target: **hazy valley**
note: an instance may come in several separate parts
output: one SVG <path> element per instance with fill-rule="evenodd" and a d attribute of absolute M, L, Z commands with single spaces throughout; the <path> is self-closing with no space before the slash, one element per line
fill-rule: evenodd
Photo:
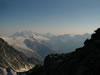
<path fill-rule="evenodd" d="M 77 48 L 83 46 L 83 41 L 87 39 L 88 38 L 90 38 L 90 34 L 86 34 L 88 33 L 81 35 L 72 35 L 68 34 L 60 35 L 44 34 L 35 33 L 31 32 L 25 32 L 27 31 L 23 32 L 17 32 L 14 34 L 10 36 L 1 36 L 1 40 L 2 41 L 2 39 L 6 40 L 5 45 L 7 41 L 7 43 L 16 49 L 14 49 L 15 55 L 13 55 L 13 50 L 11 49 L 12 51 L 8 51 L 8 53 L 5 48 L 6 55 L 2 55 L 1 58 L 5 56 L 5 57 L 2 61 L 1 63 L 0 61 L 1 65 L 2 63 L 6 63 L 3 67 L 1 66 L 0 67 L 6 69 L 7 67 L 11 67 L 10 68 L 15 70 L 17 72 L 22 72 L 26 71 L 25 72 L 37 65 L 43 65 L 45 57 L 49 55 L 50 54 L 65 53 L 71 52 L 75 50 L 75 48 Z M 10 59 L 11 61 L 11 58 L 15 58 L 19 55 L 20 55 L 23 57 L 21 58 L 18 57 L 18 61 L 17 59 L 12 61 L 11 63 Z M 15 66 L 13 66 L 14 63 L 12 62 L 18 62 L 19 64 L 18 64 Z M 31 65 L 30 68 L 25 68 L 27 67 L 24 67 L 28 65 Z M 18 65 L 20 64 L 24 63 L 22 68 L 21 65 Z M 12 65 L 12 66 L 9 65 L 7 66 L 8 63 Z M 13 56 L 8 56 L 9 54 Z M 2 44 L 2 42 L 1 42 L 1 46 Z M 3 47 L 6 48 L 6 46 Z M 2 48 L 1 49 L 2 51 Z M 20 53 L 17 53 L 18 52 Z M 9 59 L 9 62 L 8 60 Z M 18 67 L 19 66 L 21 67 Z"/>

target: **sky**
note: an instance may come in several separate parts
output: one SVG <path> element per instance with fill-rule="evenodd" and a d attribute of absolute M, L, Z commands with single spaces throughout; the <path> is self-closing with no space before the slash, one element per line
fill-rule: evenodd
<path fill-rule="evenodd" d="M 96 29 L 100 27 L 100 0 L 0 0 L 0 35 L 5 34 L 11 34 L 16 32 L 25 31 L 30 31 L 42 33 L 46 33 L 61 34 L 76 34 L 91 33 Z"/>

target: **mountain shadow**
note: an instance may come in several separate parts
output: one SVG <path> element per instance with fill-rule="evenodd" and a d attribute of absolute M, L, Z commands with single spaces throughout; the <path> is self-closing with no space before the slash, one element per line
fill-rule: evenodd
<path fill-rule="evenodd" d="M 100 28 L 99 28 L 94 32 L 96 33 L 92 34 L 91 39 L 87 39 L 84 43 L 84 46 L 75 50 L 74 52 L 62 54 L 53 54 L 49 55 L 45 58 L 44 65 L 42 66 L 38 66 L 38 65 L 34 68 L 27 72 L 27 75 L 100 75 Z"/>

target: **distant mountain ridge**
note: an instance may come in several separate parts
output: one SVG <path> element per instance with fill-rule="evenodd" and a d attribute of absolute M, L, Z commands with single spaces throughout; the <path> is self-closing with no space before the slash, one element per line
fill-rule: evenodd
<path fill-rule="evenodd" d="M 3 37 L 3 39 L 4 39 L 11 45 L 19 51 L 24 53 L 26 56 L 31 57 L 35 57 L 37 59 L 42 61 L 44 58 L 44 57 L 48 55 L 48 54 L 55 53 L 55 52 L 43 44 L 42 45 L 42 41 L 45 41 L 49 39 L 45 37 L 43 37 L 35 33 L 29 32 L 22 32 L 20 33 L 18 32 L 13 35 L 9 37 Z"/>
<path fill-rule="evenodd" d="M 56 53 L 54 51 L 42 44 L 37 42 L 37 40 L 33 40 L 35 41 L 33 42 L 30 40 L 27 39 L 24 41 L 27 46 L 28 47 L 33 50 L 35 50 L 39 53 L 40 57 L 41 55 L 44 59 L 46 55 L 47 56 L 49 54 L 51 54 Z"/>
<path fill-rule="evenodd" d="M 48 33 L 49 34 L 44 34 L 34 33 L 30 31 L 24 31 L 20 32 L 17 32 L 14 34 L 8 37 L 1 37 L 5 40 L 11 45 L 18 50 L 24 53 L 26 56 L 31 57 L 35 57 L 36 59 L 43 60 L 45 56 L 49 55 L 47 54 L 56 53 L 61 53 L 70 52 L 74 51 L 75 48 L 83 46 L 83 43 L 82 43 L 86 38 L 90 38 L 90 34 L 87 33 L 82 35 L 73 35 L 73 36 L 69 34 L 59 35 L 55 35 Z M 30 44 L 32 45 L 29 45 Z"/>

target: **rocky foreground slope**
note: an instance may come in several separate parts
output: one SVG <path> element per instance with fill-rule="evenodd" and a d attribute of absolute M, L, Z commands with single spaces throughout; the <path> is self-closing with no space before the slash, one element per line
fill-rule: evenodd
<path fill-rule="evenodd" d="M 11 46 L 1 38 L 0 39 L 0 68 L 4 69 L 9 68 L 14 71 L 16 72 L 20 72 L 27 71 L 34 66 L 35 66 L 35 65 L 40 63 L 40 61 L 34 58 L 29 58 L 25 55 L 17 50 Z"/>
<path fill-rule="evenodd" d="M 33 69 L 28 72 L 27 71 L 27 75 L 100 75 L 100 28 L 96 30 L 94 34 L 92 34 L 91 39 L 87 39 L 84 43 L 84 46 L 80 48 L 76 49 L 77 50 L 71 53 L 61 54 L 53 54 L 49 55 L 45 58 L 44 65 L 42 66 L 37 66 Z"/>

